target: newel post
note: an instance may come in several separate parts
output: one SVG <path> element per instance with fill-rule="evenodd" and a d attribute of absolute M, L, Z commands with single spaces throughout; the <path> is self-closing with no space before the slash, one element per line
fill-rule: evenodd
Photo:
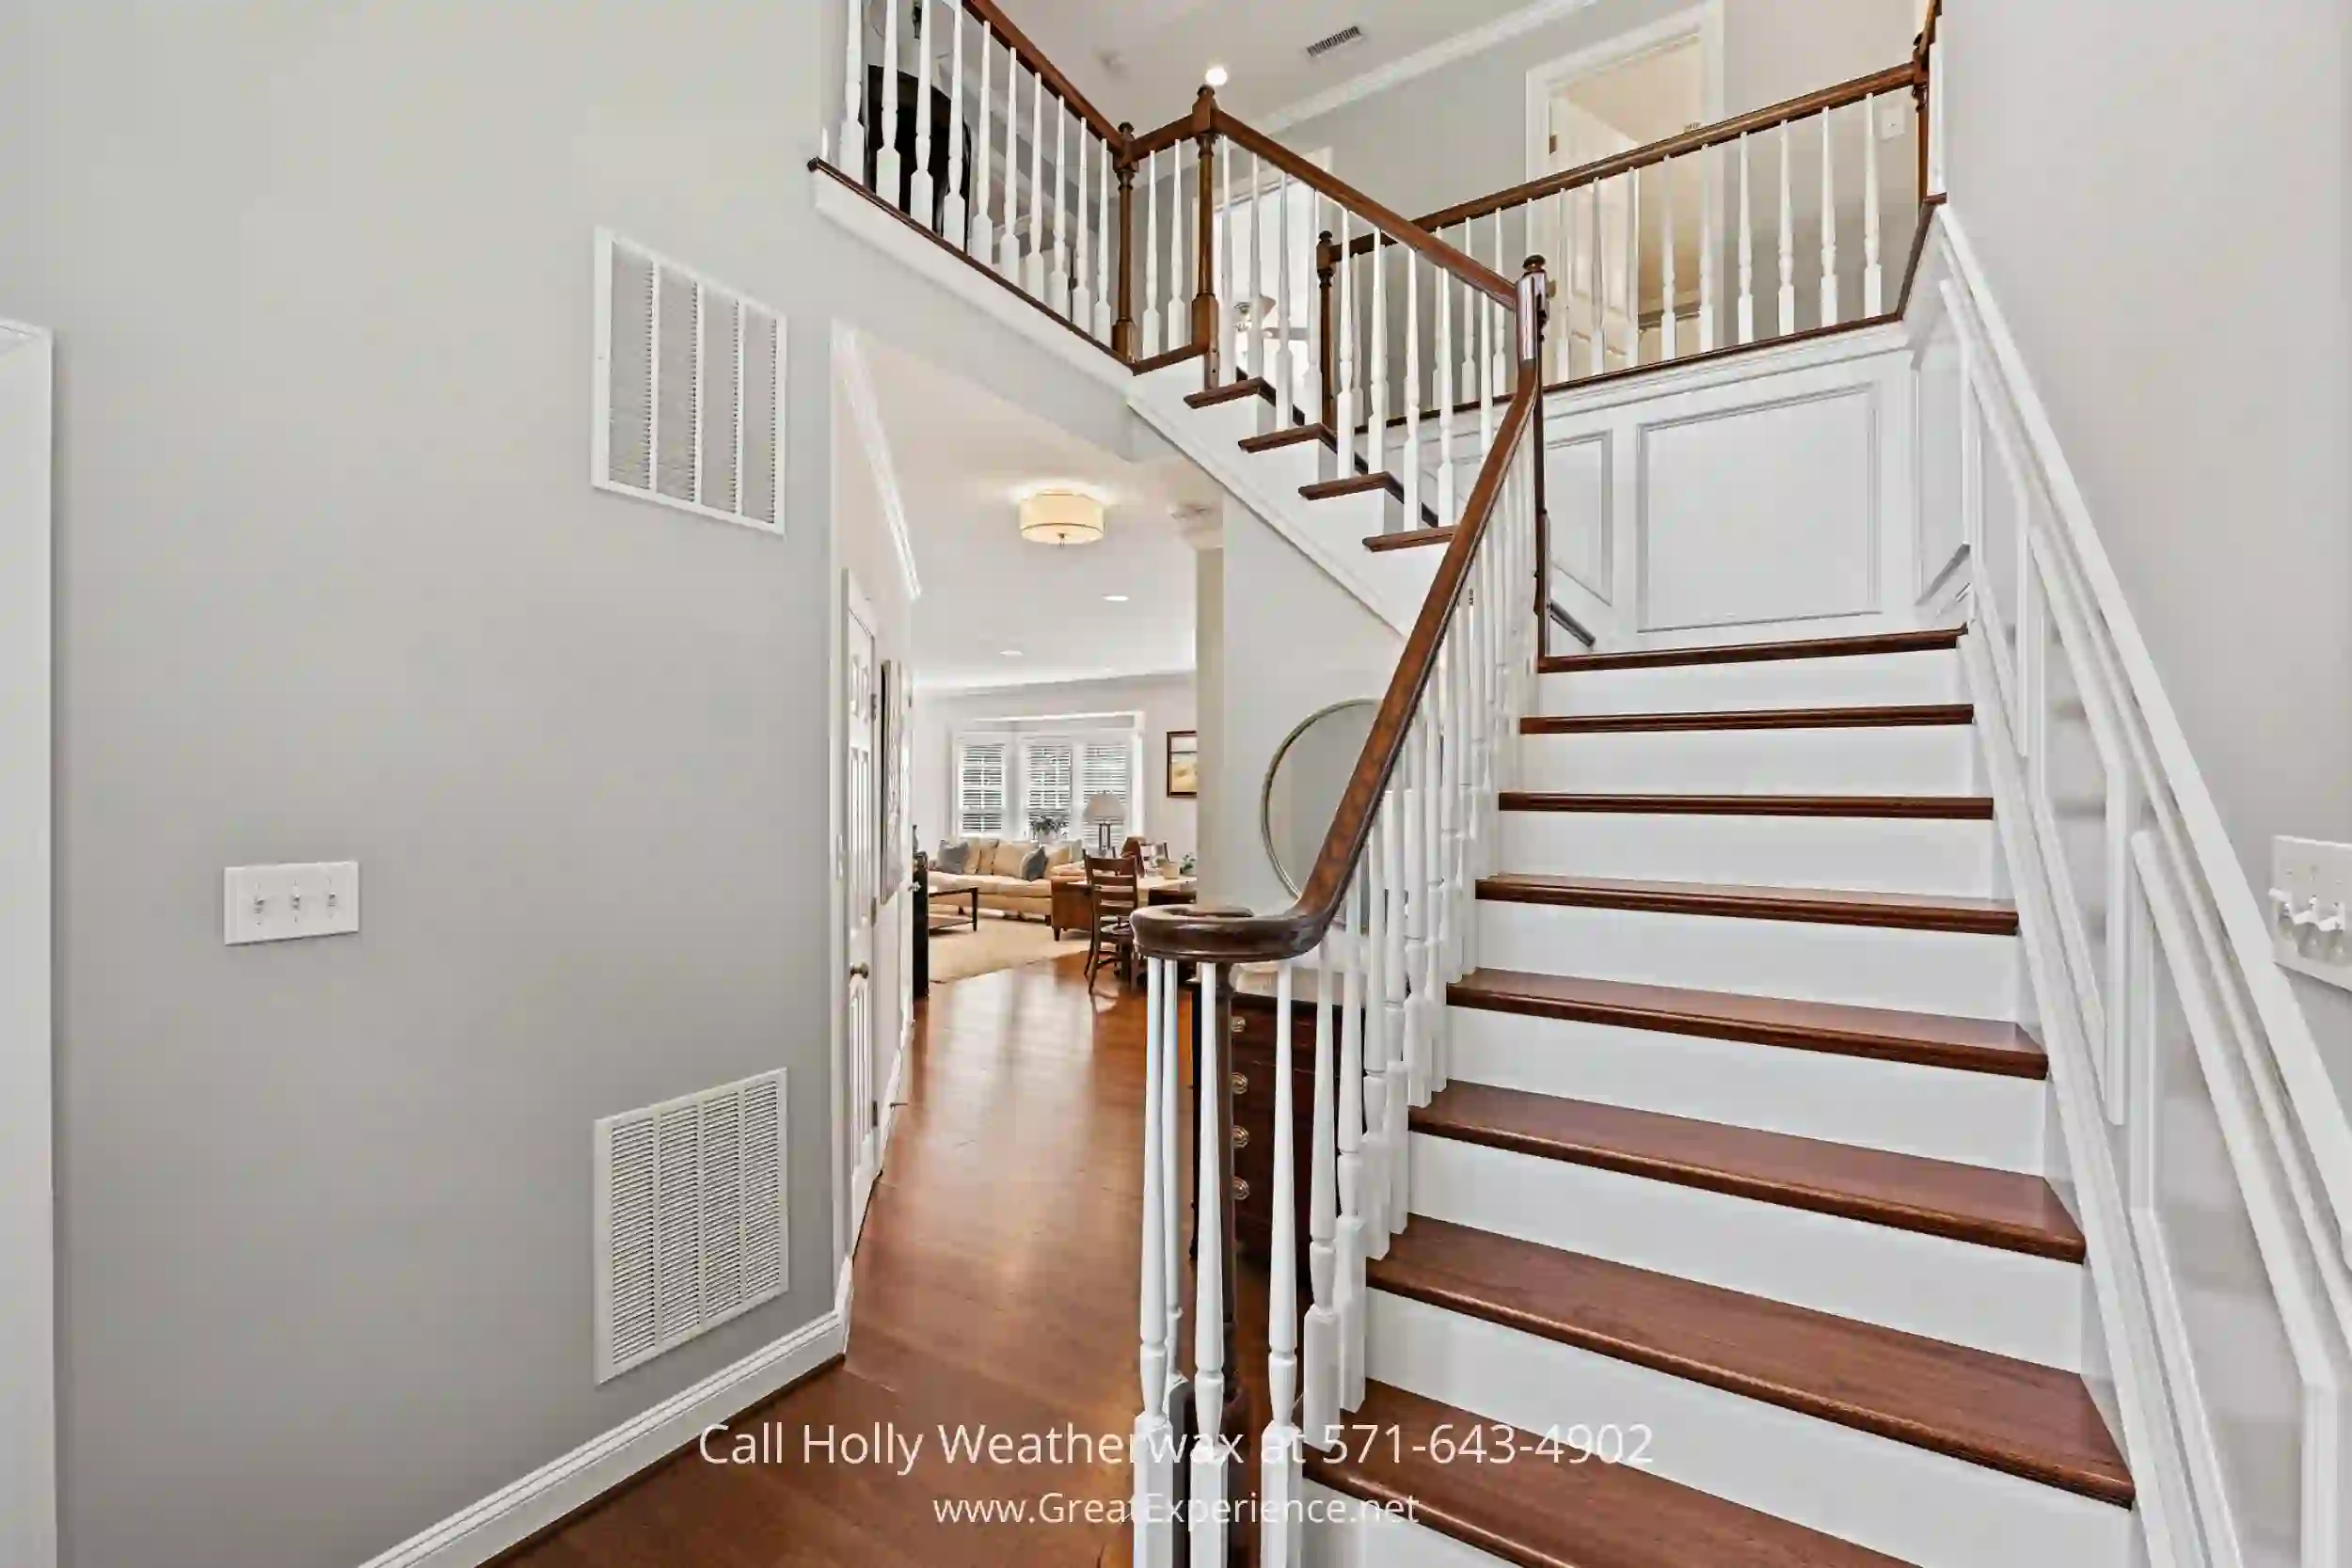
<path fill-rule="evenodd" d="M 1534 611 L 1539 649 L 1548 642 L 1549 588 L 1548 513 L 1545 484 L 1546 457 L 1542 394 L 1539 389 L 1534 404 L 1529 437 L 1532 443 L 1534 552 Z M 1518 355 L 1520 377 L 1533 374 L 1540 380 L 1544 356 L 1544 339 L 1549 309 L 1549 282 L 1542 255 L 1532 255 L 1525 260 L 1518 293 Z"/>
<path fill-rule="evenodd" d="M 1115 354 L 1131 362 L 1136 356 L 1136 326 L 1133 308 L 1133 269 L 1132 265 L 1134 160 L 1128 150 L 1134 140 L 1134 126 L 1122 121 L 1119 128 L 1122 139 L 1117 152 L 1118 203 L 1117 225 L 1120 239 L 1116 290 L 1116 318 L 1112 326 L 1111 345 Z"/>
<path fill-rule="evenodd" d="M 1219 379 L 1218 304 L 1214 286 L 1216 245 L 1216 191 L 1213 178 L 1216 104 L 1214 88 L 1204 84 L 1197 92 L 1192 118 L 1192 130 L 1197 145 L 1197 221 L 1196 291 L 1192 303 L 1191 342 L 1204 347 L 1204 387 L 1214 387 Z"/>

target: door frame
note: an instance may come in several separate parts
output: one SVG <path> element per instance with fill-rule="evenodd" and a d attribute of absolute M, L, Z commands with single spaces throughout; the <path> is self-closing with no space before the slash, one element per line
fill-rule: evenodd
<path fill-rule="evenodd" d="M 1702 53 L 1702 125 L 1724 118 L 1724 57 L 1723 0 L 1702 0 L 1680 11 L 1532 68 L 1527 73 L 1525 108 L 1526 178 L 1532 182 L 1549 172 L 1548 105 L 1562 85 L 1695 38 Z"/>
<path fill-rule="evenodd" d="M 0 320 L 0 1561 L 54 1568 L 57 1547 L 56 1366 L 53 943 L 53 516 L 54 341 L 44 329 Z"/>
<path fill-rule="evenodd" d="M 878 617 L 852 571 L 841 566 L 835 592 L 829 595 L 828 772 L 829 817 L 826 859 L 832 883 L 828 937 L 832 1091 L 829 1097 L 832 1144 L 833 1210 L 836 1298 L 844 1296 L 863 1216 L 856 1209 L 855 1193 L 859 1139 L 849 1029 L 849 949 L 850 945 L 848 726 L 851 721 L 846 700 L 847 641 L 853 620 L 878 635 Z"/>

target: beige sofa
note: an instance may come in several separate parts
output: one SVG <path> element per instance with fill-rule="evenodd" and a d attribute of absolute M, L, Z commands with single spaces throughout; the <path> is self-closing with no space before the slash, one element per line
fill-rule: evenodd
<path fill-rule="evenodd" d="M 1038 846 L 1037 841 L 976 838 L 962 841 L 970 849 L 964 872 L 955 873 L 939 869 L 936 855 L 928 883 L 932 895 L 977 891 L 979 909 L 1008 916 L 1050 920 L 1052 905 L 1050 874 L 1055 868 L 1080 861 L 1084 848 L 1074 842 L 1045 846 L 1045 874 L 1030 879 L 1020 875 Z"/>

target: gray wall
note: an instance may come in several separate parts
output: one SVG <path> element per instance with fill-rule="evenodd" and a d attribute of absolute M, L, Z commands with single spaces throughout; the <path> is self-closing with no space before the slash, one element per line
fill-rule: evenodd
<path fill-rule="evenodd" d="M 826 322 L 838 313 L 905 338 L 935 360 L 1105 441 L 1125 427 L 1116 398 L 816 218 L 804 169 L 836 87 L 839 7 L 686 0 L 513 8 L 435 0 L 371 8 L 78 3 L 0 8 L 0 312 L 58 330 L 58 1084 L 65 1550 L 73 1568 L 316 1568 L 360 1561 L 823 1311 L 832 1304 L 826 727 L 832 594 Z M 590 1380 L 588 1129 L 596 1117 L 784 1063 L 792 1069 L 792 1294 L 599 1389 Z M 787 309 L 792 329 L 788 529 L 778 538 L 595 492 L 586 484 L 591 232 L 601 222 Z M 228 951 L 217 932 L 223 865 L 349 855 L 364 862 L 364 932 L 354 938 Z"/>
<path fill-rule="evenodd" d="M 1688 0 L 1596 0 L 1559 21 L 1284 130 L 1279 139 L 1301 151 L 1332 148 L 1332 171 L 1403 214 L 1422 214 L 1527 181 L 1527 76 L 1530 70 L 1688 9 Z M 1724 115 L 1735 115 L 1905 60 L 1924 8 L 1915 0 L 1725 0 L 1724 17 Z"/>
<path fill-rule="evenodd" d="M 2352 840 L 2352 294 L 2347 245 L 2347 20 L 2336 0 L 2138 5 L 2126 0 L 1971 0 L 1947 11 L 1949 190 L 2080 483 L 2163 682 L 2254 889 L 2267 888 L 2273 833 Z M 2290 974 L 2343 1093 L 2352 1083 L 2352 995 Z"/>

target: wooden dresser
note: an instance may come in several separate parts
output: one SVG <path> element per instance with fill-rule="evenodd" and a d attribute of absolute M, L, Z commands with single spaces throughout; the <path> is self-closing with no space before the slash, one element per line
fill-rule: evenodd
<path fill-rule="evenodd" d="M 1270 1257 L 1274 1176 L 1275 1023 L 1274 975 L 1245 970 L 1233 990 L 1231 1012 L 1236 1243 L 1244 1255 L 1264 1264 Z M 1302 1303 L 1308 1295 L 1307 1249 L 1308 1169 L 1312 1132 L 1316 972 L 1303 969 L 1295 972 L 1292 1026 L 1294 1173 L 1298 1209 L 1298 1282 Z"/>

